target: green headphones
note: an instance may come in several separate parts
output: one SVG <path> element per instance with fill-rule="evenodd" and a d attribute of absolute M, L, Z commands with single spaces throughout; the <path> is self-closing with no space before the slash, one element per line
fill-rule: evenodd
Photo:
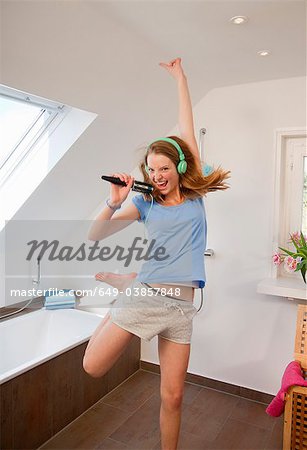
<path fill-rule="evenodd" d="M 177 166 L 177 170 L 179 174 L 183 174 L 186 172 L 187 168 L 187 163 L 185 159 L 185 156 L 181 148 L 177 142 L 173 139 L 169 138 L 161 138 L 151 142 L 151 143 L 148 147 L 148 148 L 155 142 L 160 141 L 164 141 L 169 143 L 173 145 L 177 150 L 179 154 L 179 158 L 180 160 Z M 148 175 L 149 173 L 149 169 L 147 165 L 145 165 L 145 169 L 147 173 Z"/>

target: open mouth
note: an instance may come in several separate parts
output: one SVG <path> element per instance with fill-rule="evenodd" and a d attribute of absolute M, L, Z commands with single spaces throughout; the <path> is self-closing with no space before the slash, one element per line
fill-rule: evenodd
<path fill-rule="evenodd" d="M 159 189 L 161 189 L 165 188 L 168 182 L 166 181 L 162 181 L 164 182 L 156 182 L 157 185 Z"/>

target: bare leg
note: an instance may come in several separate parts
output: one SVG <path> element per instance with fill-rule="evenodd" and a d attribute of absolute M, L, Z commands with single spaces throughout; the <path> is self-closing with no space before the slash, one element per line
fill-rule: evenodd
<path fill-rule="evenodd" d="M 134 336 L 135 335 L 123 329 L 117 325 L 109 321 L 100 331 L 97 335 L 91 346 L 87 347 L 83 360 L 83 366 L 85 371 L 90 375 L 95 378 L 101 377 L 112 367 Z"/>
<path fill-rule="evenodd" d="M 88 344 L 87 349 L 88 350 L 92 345 L 102 329 L 109 321 L 110 317 L 110 313 L 109 311 L 105 317 L 104 317 L 102 321 L 97 328 L 91 337 L 91 338 Z"/>
<path fill-rule="evenodd" d="M 136 272 L 132 272 L 128 274 L 118 274 L 110 272 L 100 272 L 95 275 L 96 280 L 99 281 L 104 282 L 120 290 L 124 289 L 130 285 L 137 275 L 137 273 Z"/>
<path fill-rule="evenodd" d="M 137 276 L 136 271 L 126 275 L 121 274 L 117 274 L 109 272 L 101 272 L 95 275 L 96 280 L 99 281 L 105 282 L 109 284 L 118 289 L 123 290 L 131 284 L 133 279 Z M 110 317 L 110 312 L 104 317 L 101 323 L 97 328 L 89 341 L 87 349 L 89 349 L 92 345 L 102 329 L 109 321 Z"/>
<path fill-rule="evenodd" d="M 187 370 L 190 352 L 190 344 L 180 344 L 164 339 L 159 336 L 158 346 L 161 372 L 161 401 L 160 418 L 161 440 L 162 450 L 176 450 L 178 442 L 180 429 L 181 417 L 181 409 L 184 387 L 184 382 Z"/>
<path fill-rule="evenodd" d="M 83 361 L 83 366 L 85 371 L 94 377 L 100 377 L 110 369 L 127 346 L 134 335 L 118 326 L 110 321 L 111 316 L 109 311 L 93 334 L 87 346 Z M 137 275 L 135 272 L 125 275 L 116 274 L 108 272 L 99 272 L 95 277 L 97 281 L 105 282 L 119 289 L 124 289 L 129 286 Z"/>

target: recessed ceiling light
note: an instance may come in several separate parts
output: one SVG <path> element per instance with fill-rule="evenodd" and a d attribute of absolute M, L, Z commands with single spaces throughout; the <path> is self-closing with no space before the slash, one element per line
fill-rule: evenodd
<path fill-rule="evenodd" d="M 256 53 L 260 56 L 264 56 L 262 57 L 266 56 L 269 56 L 270 54 L 270 52 L 266 50 L 261 50 L 263 51 L 259 51 Z"/>
<path fill-rule="evenodd" d="M 231 23 L 238 25 L 245 23 L 249 20 L 248 19 L 246 16 L 234 16 L 236 17 L 232 17 L 230 20 Z"/>

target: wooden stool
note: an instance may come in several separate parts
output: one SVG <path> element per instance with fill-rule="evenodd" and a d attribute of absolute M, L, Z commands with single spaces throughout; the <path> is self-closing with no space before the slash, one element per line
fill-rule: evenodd
<path fill-rule="evenodd" d="M 284 416 L 283 450 L 307 450 L 307 387 L 292 386 L 286 394 L 286 402 Z M 296 328 L 296 333 L 294 355 L 294 359 L 300 363 L 303 373 L 304 378 L 307 379 L 307 305 L 298 305 Z"/>

